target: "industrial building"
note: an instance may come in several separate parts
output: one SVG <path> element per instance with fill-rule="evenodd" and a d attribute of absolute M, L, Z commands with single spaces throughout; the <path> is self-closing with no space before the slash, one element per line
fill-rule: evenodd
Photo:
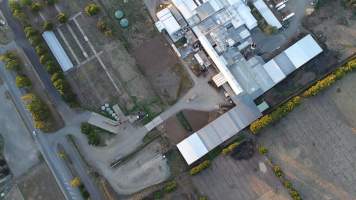
<path fill-rule="evenodd" d="M 177 146 L 187 163 L 191 164 L 198 160 L 211 150 L 236 134 L 262 115 L 262 111 L 253 101 L 281 81 L 294 71 L 322 52 L 323 51 L 310 34 L 306 36 L 284 51 L 272 59 L 266 62 L 259 56 L 254 53 L 255 45 L 250 32 L 258 27 L 258 22 L 252 14 L 251 9 L 244 0 L 172 0 L 173 4 L 183 17 L 187 23 L 188 27 L 194 34 L 200 46 L 204 51 L 218 72 L 212 79 L 217 87 L 222 87 L 229 95 L 236 106 L 203 128 L 182 141 Z M 251 2 L 264 18 L 268 24 L 279 29 L 282 25 L 279 20 L 268 7 L 263 0 L 251 0 Z"/>

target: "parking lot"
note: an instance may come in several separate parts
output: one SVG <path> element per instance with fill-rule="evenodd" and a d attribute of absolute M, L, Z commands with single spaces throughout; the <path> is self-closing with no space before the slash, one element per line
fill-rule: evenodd
<path fill-rule="evenodd" d="M 275 162 L 280 165 L 290 179 L 299 191 L 304 199 L 320 200 L 321 199 L 356 199 L 356 189 L 354 186 L 356 182 L 356 117 L 356 109 L 355 105 L 356 99 L 356 90 L 354 86 L 356 78 L 355 74 L 350 74 L 336 84 L 325 92 L 315 97 L 308 99 L 299 107 L 275 125 L 268 128 L 261 132 L 260 142 L 269 149 L 270 155 Z"/>

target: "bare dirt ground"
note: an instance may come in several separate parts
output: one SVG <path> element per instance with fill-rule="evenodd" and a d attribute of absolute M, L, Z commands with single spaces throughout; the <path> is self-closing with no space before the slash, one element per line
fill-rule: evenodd
<path fill-rule="evenodd" d="M 265 161 L 263 157 L 257 154 L 249 160 L 237 161 L 228 156 L 219 156 L 212 162 L 212 166 L 198 175 L 192 177 L 193 182 L 199 192 L 203 195 L 207 196 L 209 200 L 258 200 L 285 200 L 289 199 L 289 195 L 270 169 L 264 165 Z M 266 167 L 259 167 L 264 166 Z"/>
<path fill-rule="evenodd" d="M 311 16 L 305 18 L 304 25 L 305 27 L 313 32 L 318 35 L 322 35 L 325 37 L 327 46 L 331 49 L 340 53 L 340 61 L 346 58 L 356 51 L 356 18 L 351 9 L 345 9 L 341 4 L 341 0 L 337 0 L 335 1 L 329 1 L 318 10 L 314 12 Z"/>
<path fill-rule="evenodd" d="M 177 144 L 180 142 L 185 138 L 189 136 L 189 135 L 188 131 L 184 129 L 178 120 L 176 116 L 172 116 L 172 117 L 165 121 L 164 123 L 164 127 L 166 130 L 166 134 L 171 144 Z"/>
<path fill-rule="evenodd" d="M 356 100 L 356 91 L 355 86 L 356 76 L 352 73 L 323 93 L 315 97 L 305 100 L 300 107 L 276 124 L 262 131 L 259 139 L 262 144 L 267 147 L 273 160 L 280 165 L 284 171 L 291 179 L 296 188 L 301 192 L 303 199 L 319 200 L 334 199 L 356 199 L 356 190 L 354 186 L 356 182 L 356 178 L 355 174 L 356 168 L 356 108 L 355 104 Z"/>
<path fill-rule="evenodd" d="M 193 131 L 198 131 L 210 122 L 214 120 L 216 112 L 194 111 L 196 110 L 184 110 L 183 113 L 186 117 L 192 127 Z"/>
<path fill-rule="evenodd" d="M 146 187 L 160 183 L 164 181 L 168 178 L 170 174 L 168 165 L 166 159 L 162 157 L 161 151 L 162 149 L 160 142 L 157 140 L 147 146 L 138 153 L 124 164 L 113 170 L 113 175 L 117 178 L 115 182 L 111 182 L 111 184 L 116 186 L 119 190 L 120 194 L 130 194 L 146 188 Z"/>
<path fill-rule="evenodd" d="M 45 163 L 42 163 L 34 168 L 33 170 L 26 175 L 20 179 L 18 185 L 24 197 L 28 200 L 63 200 L 64 197 L 57 184 L 49 169 Z"/>
<path fill-rule="evenodd" d="M 153 86 L 160 95 L 167 103 L 171 104 L 175 102 L 177 98 L 186 92 L 192 85 L 188 74 L 179 63 L 179 61 L 176 55 L 173 51 L 170 45 L 165 41 L 163 37 L 159 35 L 150 40 L 146 41 L 139 47 L 135 49 L 134 55 L 136 59 L 139 66 L 143 72 L 146 77 L 151 81 Z M 178 70 L 175 68 L 180 68 L 183 70 Z"/>
<path fill-rule="evenodd" d="M 127 29 L 118 28 L 117 21 L 114 25 L 115 34 L 125 43 L 127 48 L 137 62 L 138 66 L 152 85 L 154 89 L 164 102 L 170 104 L 175 103 L 177 99 L 187 92 L 192 86 L 192 82 L 189 77 L 189 75 L 179 61 L 172 49 L 165 40 L 163 36 L 158 33 L 154 26 L 154 22 L 150 18 L 143 1 L 127 1 L 125 4 L 123 0 L 99 0 L 113 19 L 114 12 L 118 9 L 123 10 L 126 18 L 130 21 L 130 25 Z"/>

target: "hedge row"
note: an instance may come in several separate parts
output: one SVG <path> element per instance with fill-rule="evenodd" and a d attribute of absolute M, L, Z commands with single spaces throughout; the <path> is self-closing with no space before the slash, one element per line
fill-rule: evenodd
<path fill-rule="evenodd" d="M 235 142 L 231 144 L 222 150 L 222 154 L 225 155 L 226 155 L 232 152 L 239 144 L 238 142 Z"/>
<path fill-rule="evenodd" d="M 44 131 L 49 131 L 51 124 L 51 120 L 50 122 L 51 116 L 50 111 L 48 107 L 39 97 L 32 93 L 28 93 L 22 97 L 23 101 L 25 102 L 27 109 L 31 112 L 35 127 Z M 16 81 L 16 86 L 19 88 L 29 88 L 32 84 L 30 80 L 26 75 L 22 73 L 22 62 L 18 55 L 15 52 L 9 51 L 4 54 L 0 56 L 0 60 L 4 62 L 6 70 L 11 70 L 17 72 Z"/>
<path fill-rule="evenodd" d="M 259 119 L 255 121 L 250 125 L 250 129 L 254 135 L 255 134 L 258 133 L 260 130 L 267 126 L 271 123 L 275 122 L 279 120 L 290 112 L 299 105 L 300 105 L 301 101 L 301 97 L 297 96 L 296 96 L 276 109 L 276 110 L 269 114 L 265 115 Z"/>
<path fill-rule="evenodd" d="M 317 95 L 320 92 L 324 90 L 333 84 L 338 80 L 342 78 L 347 74 L 356 70 L 356 58 L 354 58 L 337 69 L 335 71 L 307 89 L 302 95 L 304 97 L 309 97 Z M 272 123 L 277 121 L 293 110 L 297 106 L 301 103 L 301 97 L 297 96 L 291 100 L 279 107 L 274 111 L 270 114 L 265 115 L 259 119 L 255 121 L 250 125 L 250 129 L 253 134 L 257 133 L 262 129 Z"/>
<path fill-rule="evenodd" d="M 48 107 L 39 97 L 32 93 L 29 93 L 23 96 L 22 95 L 22 99 L 25 103 L 27 109 L 31 112 L 34 123 L 35 128 L 37 128 L 46 131 L 50 129 L 51 123 L 50 118 L 51 120 L 50 111 Z"/>
<path fill-rule="evenodd" d="M 327 88 L 333 84 L 338 80 L 339 80 L 345 76 L 347 74 L 354 71 L 356 68 L 356 58 L 335 70 L 334 72 L 323 79 L 319 81 L 304 92 L 303 95 L 305 97 L 315 96 L 317 94 Z"/>
<path fill-rule="evenodd" d="M 302 200 L 302 198 L 299 193 L 294 187 L 290 181 L 286 178 L 282 170 L 279 165 L 274 165 L 273 168 L 274 173 L 279 179 L 283 184 L 283 185 L 289 192 L 289 193 L 293 200 Z"/>
<path fill-rule="evenodd" d="M 71 107 L 77 106 L 77 101 L 76 96 L 73 92 L 63 73 L 63 72 L 56 62 L 57 62 L 48 49 L 46 45 L 39 32 L 30 26 L 26 26 L 24 29 L 25 34 L 33 47 L 34 45 L 36 53 L 39 57 L 40 63 L 44 66 L 46 70 L 51 76 L 51 80 L 53 85 L 60 94 L 64 101 L 66 101 Z"/>
<path fill-rule="evenodd" d="M 194 167 L 190 170 L 190 173 L 191 175 L 195 175 L 199 173 L 210 166 L 210 164 L 211 164 L 209 160 L 206 160 L 204 161 L 198 165 Z"/>

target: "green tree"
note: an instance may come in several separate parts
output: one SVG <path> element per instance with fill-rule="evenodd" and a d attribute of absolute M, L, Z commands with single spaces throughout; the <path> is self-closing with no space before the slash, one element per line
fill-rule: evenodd
<path fill-rule="evenodd" d="M 40 62 L 41 64 L 45 64 L 52 59 L 51 58 L 48 54 L 44 54 L 40 56 Z"/>
<path fill-rule="evenodd" d="M 57 1 L 55 0 L 45 0 L 45 2 L 46 4 L 51 6 L 55 4 Z"/>
<path fill-rule="evenodd" d="M 88 4 L 85 8 L 85 13 L 90 16 L 96 15 L 96 14 L 100 12 L 100 8 L 97 4 L 93 3 Z"/>
<path fill-rule="evenodd" d="M 32 0 L 20 0 L 19 2 L 22 7 L 26 6 L 30 6 L 32 4 Z"/>
<path fill-rule="evenodd" d="M 62 96 L 65 96 L 67 90 L 69 86 L 67 82 L 63 79 L 59 79 L 54 82 L 53 83 L 54 86 Z"/>
<path fill-rule="evenodd" d="M 30 79 L 27 76 L 23 75 L 20 75 L 16 76 L 16 86 L 20 88 L 29 87 L 33 84 L 31 83 Z"/>
<path fill-rule="evenodd" d="M 32 2 L 31 7 L 31 11 L 35 12 L 39 12 L 42 8 L 42 4 L 39 2 Z"/>
<path fill-rule="evenodd" d="M 35 47 L 36 54 L 40 56 L 45 54 L 46 52 L 47 54 L 47 51 L 43 45 L 39 45 Z"/>
<path fill-rule="evenodd" d="M 43 24 L 43 28 L 46 32 L 47 31 L 53 30 L 53 23 L 49 22 L 50 21 L 45 21 Z"/>
<path fill-rule="evenodd" d="M 16 60 L 10 60 L 5 64 L 5 68 L 9 70 L 13 70 L 16 71 L 20 70 L 21 67 L 19 62 L 18 59 L 14 59 Z"/>
<path fill-rule="evenodd" d="M 27 18 L 27 17 L 23 12 L 22 10 L 14 10 L 13 12 L 13 16 L 17 19 L 22 23 L 24 24 L 26 22 Z"/>
<path fill-rule="evenodd" d="M 9 6 L 13 13 L 15 10 L 21 10 L 22 8 L 21 4 L 16 0 L 10 0 L 9 2 Z"/>
<path fill-rule="evenodd" d="M 28 38 L 29 38 L 33 36 L 38 35 L 37 29 L 36 31 L 32 26 L 26 26 L 24 29 L 24 31 L 27 39 Z"/>
<path fill-rule="evenodd" d="M 64 76 L 62 72 L 55 72 L 51 77 L 51 79 L 52 83 L 60 79 L 64 79 Z"/>
<path fill-rule="evenodd" d="M 60 72 L 59 66 L 58 68 L 57 65 L 52 61 L 48 61 L 45 63 L 46 69 L 46 70 L 49 74 L 53 74 L 57 72 Z"/>
<path fill-rule="evenodd" d="M 56 18 L 57 18 L 57 20 L 61 23 L 66 23 L 68 20 L 68 18 L 66 14 L 62 12 L 58 14 Z"/>

